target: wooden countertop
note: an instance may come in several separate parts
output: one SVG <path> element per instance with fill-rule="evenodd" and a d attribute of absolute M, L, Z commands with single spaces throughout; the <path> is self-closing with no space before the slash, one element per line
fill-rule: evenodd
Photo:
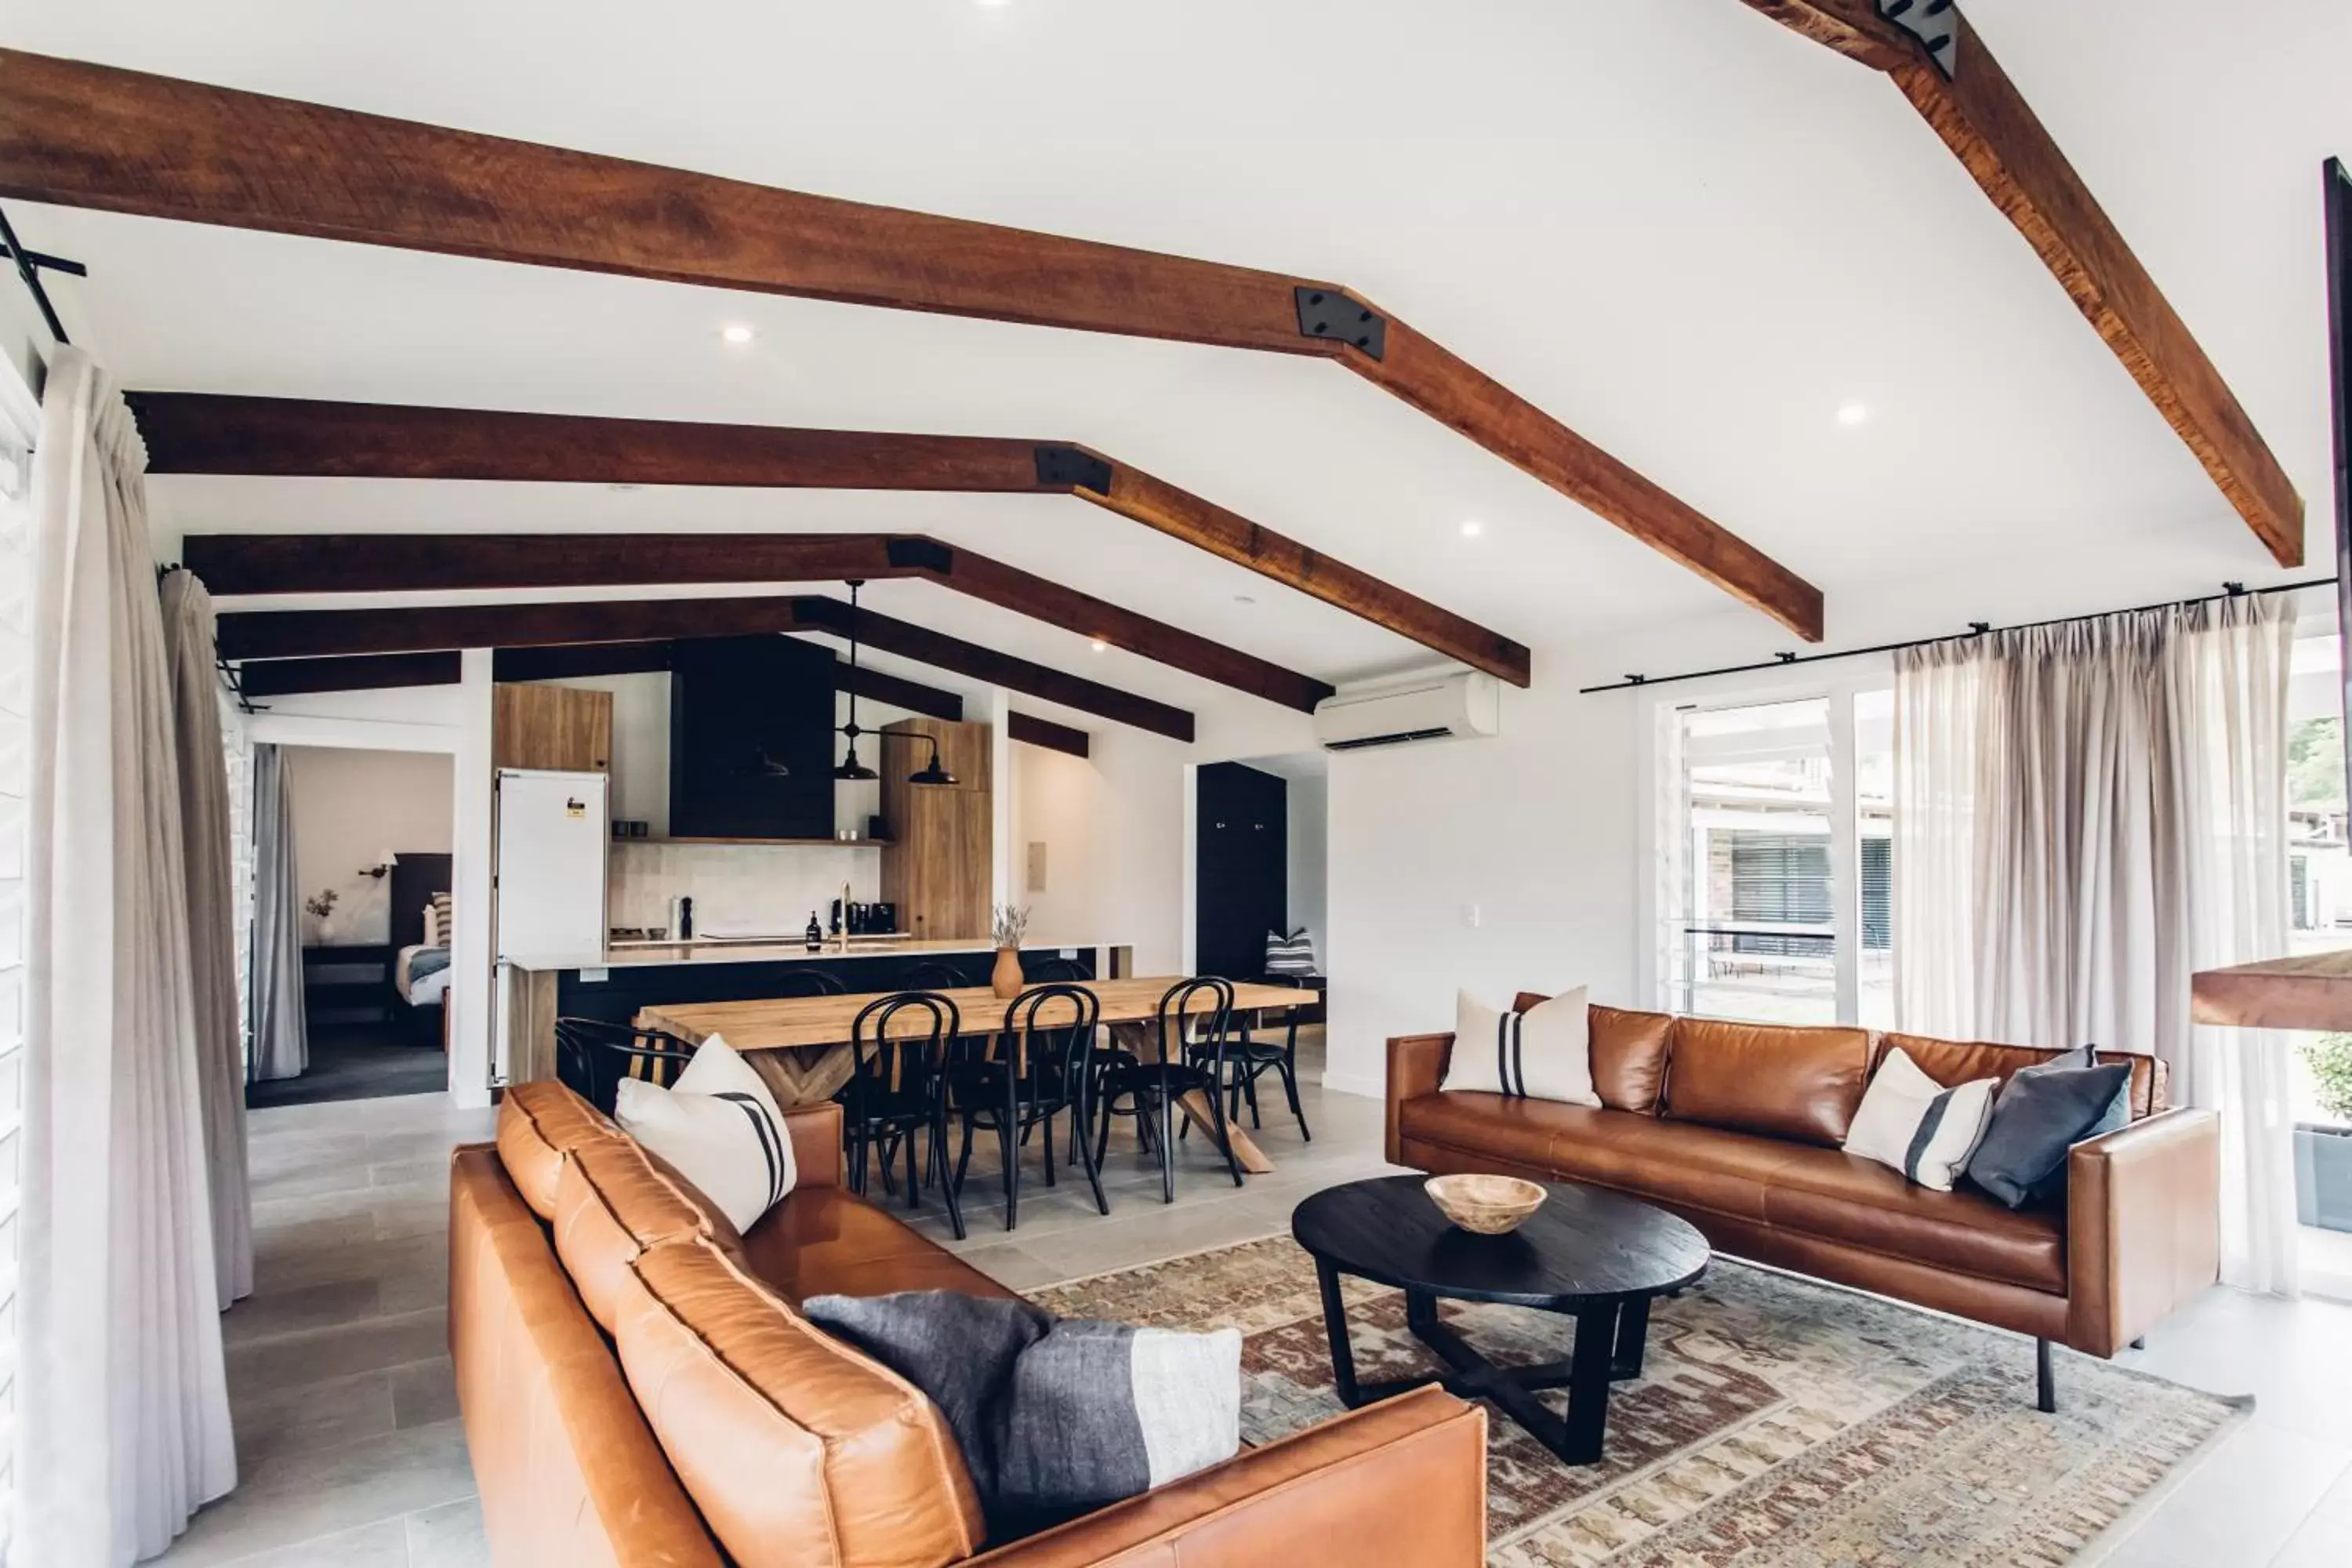
<path fill-rule="evenodd" d="M 584 963 L 577 958 L 509 956 L 505 960 L 511 967 L 526 970 L 574 970 L 585 967 L 626 968 L 687 964 L 763 963 L 838 963 L 847 959 L 903 957 L 940 954 L 988 955 L 995 952 L 992 942 L 986 939 L 925 939 L 852 940 L 845 952 L 831 938 L 819 952 L 808 952 L 803 942 L 710 940 L 665 943 L 634 943 L 608 948 L 601 960 Z M 1024 941 L 1021 951 L 1034 953 L 1061 950 L 1081 952 L 1124 945 L 1118 942 Z"/>
<path fill-rule="evenodd" d="M 2200 1024 L 2292 1030 L 2352 1030 L 2352 948 L 2325 952 L 2281 958 L 2198 973 L 2192 976 L 2192 1018 Z"/>

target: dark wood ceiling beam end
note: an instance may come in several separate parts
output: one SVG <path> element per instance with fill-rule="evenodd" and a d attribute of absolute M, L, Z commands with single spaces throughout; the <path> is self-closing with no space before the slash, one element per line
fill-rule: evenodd
<path fill-rule="evenodd" d="M 322 692 L 454 685 L 461 680 L 461 655 L 456 651 L 427 651 L 341 657 L 315 657 L 246 662 L 238 667 L 239 689 L 249 699 Z"/>
<path fill-rule="evenodd" d="M 1081 488 L 1073 493 L 1109 510 L 1266 576 L 1442 654 L 1524 688 L 1531 683 L 1531 656 L 1523 645 L 1140 470 L 1114 462 L 1108 493 Z"/>
<path fill-rule="evenodd" d="M 1054 750 L 1083 759 L 1090 755 L 1090 738 L 1087 731 L 1061 724 L 1016 710 L 1010 710 L 1007 717 L 1007 734 L 1013 741 Z"/>
<path fill-rule="evenodd" d="M 1810 643 L 1825 635 L 1822 591 L 1531 404 L 1519 399 L 1457 355 L 1401 322 L 1391 322 L 1386 356 L 1378 362 L 1352 350 L 1343 359 L 1349 368 L 1413 406 L 1454 426 L 1493 453 L 1777 621 Z"/>

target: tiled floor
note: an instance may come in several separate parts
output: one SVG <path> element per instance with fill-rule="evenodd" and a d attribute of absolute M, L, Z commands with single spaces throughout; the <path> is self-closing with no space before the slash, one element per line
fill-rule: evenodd
<path fill-rule="evenodd" d="M 237 1492 L 205 1511 L 163 1563 L 180 1568 L 234 1563 L 240 1568 L 458 1568 L 489 1562 L 455 1405 L 446 1344 L 446 1151 L 487 1133 L 488 1115 L 452 1112 L 439 1096 L 258 1110 L 250 1116 L 258 1254 L 257 1293 L 226 1319 L 243 1482 Z M 2107 1560 L 2119 1568 L 2336 1568 L 2352 1560 L 2352 1306 L 2270 1301 L 2218 1290 L 2167 1325 L 2126 1362 L 2162 1376 L 2258 1399 L 2256 1413 Z M 1018 1230 L 1005 1233 L 994 1156 L 977 1143 L 968 1193 L 969 1239 L 952 1243 L 934 1194 L 914 1222 L 1013 1288 L 1029 1288 L 1282 1231 L 1294 1204 L 1318 1187 L 1382 1171 L 1380 1103 L 1308 1088 L 1309 1144 L 1271 1100 L 1259 1139 L 1279 1168 L 1237 1190 L 1201 1139 L 1187 1142 L 1175 1205 L 1160 1204 L 1157 1173 L 1121 1128 L 1106 1173 L 1112 1215 L 1097 1215 L 1081 1177 L 1047 1190 L 1031 1150 Z"/>

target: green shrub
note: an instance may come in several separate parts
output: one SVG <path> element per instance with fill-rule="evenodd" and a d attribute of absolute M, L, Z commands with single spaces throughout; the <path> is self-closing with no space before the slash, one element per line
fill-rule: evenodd
<path fill-rule="evenodd" d="M 2352 1122 L 2352 1034 L 2332 1032 L 2305 1045 L 2302 1051 L 2315 1080 L 2318 1099 L 2324 1110 L 2340 1121 Z"/>

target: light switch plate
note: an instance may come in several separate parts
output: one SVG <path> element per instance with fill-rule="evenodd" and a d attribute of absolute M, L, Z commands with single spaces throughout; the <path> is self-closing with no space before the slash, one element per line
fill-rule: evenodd
<path fill-rule="evenodd" d="M 606 967 L 583 968 L 579 973 L 579 980 L 584 984 L 596 984 L 604 983 L 609 980 L 609 969 Z"/>

